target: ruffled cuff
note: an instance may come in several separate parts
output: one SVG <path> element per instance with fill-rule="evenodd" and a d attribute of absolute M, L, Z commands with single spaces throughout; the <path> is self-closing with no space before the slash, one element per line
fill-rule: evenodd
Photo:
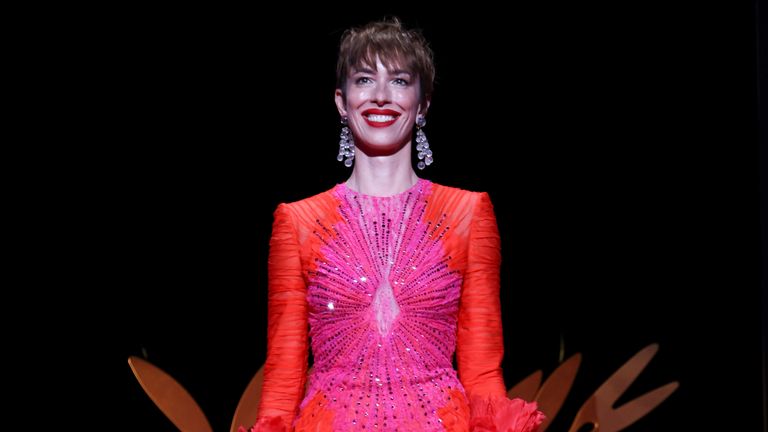
<path fill-rule="evenodd" d="M 247 429 L 242 426 L 238 427 L 238 432 L 286 432 L 286 428 L 281 417 L 273 416 L 268 417 L 260 417 L 254 425 Z"/>
<path fill-rule="evenodd" d="M 469 432 L 536 432 L 545 418 L 544 414 L 538 410 L 536 402 L 527 402 L 520 398 L 510 399 L 505 396 L 484 397 L 473 396 L 470 401 L 470 413 Z"/>

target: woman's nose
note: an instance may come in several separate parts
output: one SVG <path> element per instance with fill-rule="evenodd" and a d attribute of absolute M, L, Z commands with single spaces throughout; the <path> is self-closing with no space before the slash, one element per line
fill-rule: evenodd
<path fill-rule="evenodd" d="M 390 102 L 391 102 L 391 96 L 389 90 L 386 85 L 380 85 L 376 87 L 373 96 L 373 102 L 380 106 L 382 106 Z"/>

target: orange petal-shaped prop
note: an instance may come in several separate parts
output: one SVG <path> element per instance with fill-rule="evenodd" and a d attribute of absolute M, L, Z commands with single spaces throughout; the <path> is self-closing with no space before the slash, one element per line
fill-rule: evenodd
<path fill-rule="evenodd" d="M 569 432 L 575 432 L 581 430 L 582 426 L 591 423 L 598 432 L 614 432 L 622 430 L 650 412 L 676 390 L 679 386 L 678 382 L 672 382 L 658 388 L 615 409 L 614 405 L 618 398 L 625 392 L 638 376 L 642 372 L 658 350 L 658 344 L 653 343 L 642 349 L 621 367 L 603 384 L 594 393 L 582 406 L 571 425 Z"/>
<path fill-rule="evenodd" d="M 231 428 L 231 432 L 237 432 L 240 426 L 249 426 L 255 424 L 258 416 L 258 407 L 261 396 L 264 368 L 263 364 L 250 382 L 242 395 L 235 411 Z"/>
<path fill-rule="evenodd" d="M 526 401 L 532 401 L 540 387 L 543 374 L 541 370 L 537 370 L 524 379 L 507 391 L 507 397 L 510 399 L 520 398 Z"/>
<path fill-rule="evenodd" d="M 558 413 L 570 391 L 580 366 L 581 358 L 581 353 L 576 353 L 558 367 L 547 379 L 540 389 L 536 397 L 538 404 L 538 408 L 545 414 L 546 418 L 540 427 L 538 432 L 544 432 Z"/>
<path fill-rule="evenodd" d="M 175 380 L 165 372 L 147 361 L 135 356 L 130 356 L 128 362 L 133 372 L 143 389 L 151 399 L 178 429 L 187 432 L 212 432 L 212 429 L 202 410 L 187 391 Z"/>

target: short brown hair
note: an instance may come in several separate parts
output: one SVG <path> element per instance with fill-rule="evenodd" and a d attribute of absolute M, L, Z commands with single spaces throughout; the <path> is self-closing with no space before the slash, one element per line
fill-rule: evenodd
<path fill-rule="evenodd" d="M 386 67 L 391 70 L 402 67 L 418 76 L 421 86 L 421 99 L 423 103 L 432 96 L 435 71 L 433 53 L 421 31 L 414 29 L 405 29 L 397 17 L 385 20 L 372 22 L 363 26 L 346 30 L 341 39 L 337 67 L 337 86 L 344 94 L 347 76 L 350 70 L 364 65 L 375 68 L 377 56 Z"/>

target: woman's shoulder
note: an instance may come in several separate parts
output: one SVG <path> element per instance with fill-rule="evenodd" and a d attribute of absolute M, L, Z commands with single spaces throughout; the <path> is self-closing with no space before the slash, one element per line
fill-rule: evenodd
<path fill-rule="evenodd" d="M 488 193 L 484 191 L 477 191 L 455 186 L 450 186 L 437 183 L 432 183 L 432 194 L 436 199 L 443 200 L 450 202 L 454 202 L 462 206 L 473 207 L 477 204 L 486 201 L 490 201 Z"/>
<path fill-rule="evenodd" d="M 457 186 L 453 186 L 432 182 L 431 183 L 432 187 L 436 190 L 441 190 L 446 193 L 458 194 L 463 195 L 475 195 L 487 193 L 483 191 L 478 191 L 467 189 Z"/>
<path fill-rule="evenodd" d="M 277 205 L 276 213 L 290 213 L 294 218 L 313 219 L 311 220 L 322 219 L 323 215 L 333 211 L 337 206 L 337 201 L 334 197 L 333 192 L 338 188 L 338 184 L 332 188 L 322 192 L 303 198 L 296 200 L 283 202 Z"/>

